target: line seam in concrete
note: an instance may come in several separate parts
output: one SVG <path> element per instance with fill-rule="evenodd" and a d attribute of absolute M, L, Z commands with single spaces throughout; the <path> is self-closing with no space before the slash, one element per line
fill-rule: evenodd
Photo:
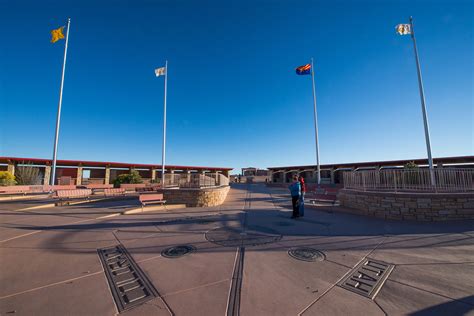
<path fill-rule="evenodd" d="M 379 302 L 376 302 L 375 298 L 373 301 L 379 308 L 384 314 L 386 316 L 389 314 L 386 312 L 385 311 L 378 303 Z"/>
<path fill-rule="evenodd" d="M 167 293 L 162 295 L 162 297 L 166 297 L 175 295 L 198 289 L 207 287 L 230 281 L 230 279 L 226 278 L 228 279 L 224 279 L 217 281 L 209 283 L 208 283 L 194 287 L 178 291 Z"/>
<path fill-rule="evenodd" d="M 19 292 L 0 297 L 0 300 L 19 295 L 39 290 L 61 284 L 77 280 L 95 275 L 99 274 L 103 272 L 103 270 L 95 272 L 89 274 L 70 279 L 64 280 L 34 288 Z"/>

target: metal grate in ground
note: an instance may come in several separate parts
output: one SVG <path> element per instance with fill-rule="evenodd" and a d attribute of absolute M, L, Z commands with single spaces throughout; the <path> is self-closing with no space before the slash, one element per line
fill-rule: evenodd
<path fill-rule="evenodd" d="M 343 288 L 349 290 L 366 297 L 373 299 L 377 294 L 393 269 L 395 265 L 384 262 L 368 258 L 366 258 L 349 273 L 344 279 L 340 281 L 338 285 Z"/>
<path fill-rule="evenodd" d="M 103 248 L 97 250 L 101 261 L 114 299 L 119 312 L 135 307 L 149 300 L 159 297 L 157 290 L 138 266 L 122 244 L 113 247 Z"/>

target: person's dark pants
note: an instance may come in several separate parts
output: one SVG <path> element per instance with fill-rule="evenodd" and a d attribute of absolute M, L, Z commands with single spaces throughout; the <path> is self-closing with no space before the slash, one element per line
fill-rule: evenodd
<path fill-rule="evenodd" d="M 292 217 L 298 217 L 299 215 L 299 196 L 292 196 L 292 200 L 293 212 Z"/>

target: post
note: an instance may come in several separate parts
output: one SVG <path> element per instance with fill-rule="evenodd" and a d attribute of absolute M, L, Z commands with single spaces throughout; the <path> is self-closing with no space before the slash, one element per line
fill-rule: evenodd
<path fill-rule="evenodd" d="M 105 170 L 104 180 L 104 184 L 110 184 L 110 165 L 106 165 Z"/>
<path fill-rule="evenodd" d="M 45 167 L 44 178 L 43 185 L 48 185 L 50 183 L 51 173 L 51 166 L 47 165 Z"/>
<path fill-rule="evenodd" d="M 77 169 L 76 180 L 76 185 L 82 185 L 82 180 L 83 168 L 81 164 L 79 164 Z"/>
<path fill-rule="evenodd" d="M 65 40 L 64 57 L 63 61 L 62 74 L 60 88 L 60 93 L 58 107 L 56 126 L 54 145 L 53 154 L 52 174 L 51 181 L 51 185 L 54 185 L 55 181 L 56 172 L 57 152 L 59 134 L 60 122 L 62 99 L 65 72 L 67 52 L 69 35 L 70 23 L 70 18 L 68 18 L 66 35 Z"/>
<path fill-rule="evenodd" d="M 318 131 L 317 115 L 316 96 L 315 88 L 314 71 L 314 67 L 313 58 L 311 58 L 311 67 L 312 87 L 313 91 L 314 111 L 314 115 L 315 135 L 316 152 L 317 168 L 317 182 L 318 186 L 320 185 L 321 181 L 320 169 L 319 152 Z"/>
<path fill-rule="evenodd" d="M 13 161 L 9 161 L 7 167 L 7 171 L 13 175 L 14 177 L 15 173 L 15 163 Z"/>
<path fill-rule="evenodd" d="M 162 186 L 164 189 L 165 185 L 165 160 L 166 140 L 166 111 L 167 91 L 167 81 L 168 65 L 168 61 L 166 61 L 165 64 L 165 70 L 164 91 L 164 109 L 163 128 L 163 132 L 162 153 Z"/>
<path fill-rule="evenodd" d="M 414 30 L 413 19 L 414 18 L 410 17 L 411 36 L 413 40 L 417 70 L 419 87 L 421 102 L 422 111 L 424 124 L 425 137 L 428 157 L 429 167 L 430 172 L 431 184 L 434 187 L 436 184 L 432 157 L 431 150 L 429 127 L 426 108 L 424 92 L 422 77 L 417 48 Z"/>

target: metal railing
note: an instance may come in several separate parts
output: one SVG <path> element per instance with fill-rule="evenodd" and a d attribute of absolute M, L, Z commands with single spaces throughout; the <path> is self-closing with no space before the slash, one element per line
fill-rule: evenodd
<path fill-rule="evenodd" d="M 444 168 L 434 169 L 435 184 L 431 184 L 430 169 L 418 169 L 373 170 L 357 171 L 344 172 L 344 188 L 350 189 L 367 190 L 408 191 L 453 192 L 465 192 L 474 190 L 474 169 L 448 168 Z"/>
<path fill-rule="evenodd" d="M 204 174 L 165 174 L 164 186 L 168 188 L 174 187 L 185 188 L 198 188 L 211 187 L 224 186 L 229 185 L 229 179 L 225 176 L 221 174 L 212 173 Z"/>

